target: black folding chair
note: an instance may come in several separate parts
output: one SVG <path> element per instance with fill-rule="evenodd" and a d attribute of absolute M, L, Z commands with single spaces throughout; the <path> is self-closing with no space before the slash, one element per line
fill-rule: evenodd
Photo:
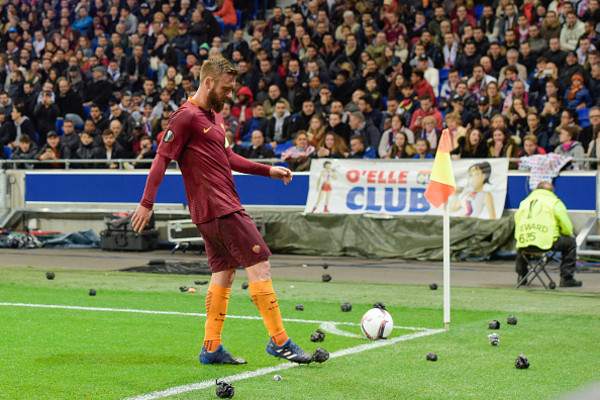
<path fill-rule="evenodd" d="M 517 250 L 517 257 L 521 257 L 527 262 L 527 272 L 525 276 L 518 281 L 516 288 L 523 286 L 529 286 L 537 278 L 541 282 L 545 289 L 556 289 L 556 284 L 546 270 L 547 264 L 553 259 L 555 252 L 548 250 L 543 250 L 534 246 L 530 246 Z M 548 284 L 543 280 L 541 275 L 542 273 L 548 278 Z"/>

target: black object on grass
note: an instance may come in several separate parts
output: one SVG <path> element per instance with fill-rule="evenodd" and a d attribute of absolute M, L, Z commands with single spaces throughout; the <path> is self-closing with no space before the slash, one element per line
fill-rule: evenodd
<path fill-rule="evenodd" d="M 322 281 L 324 282 L 328 282 L 332 280 L 332 277 L 328 274 L 323 274 L 322 277 Z"/>
<path fill-rule="evenodd" d="M 243 282 L 241 285 L 241 288 L 245 290 L 246 289 L 248 289 L 249 285 L 247 282 Z"/>
<path fill-rule="evenodd" d="M 488 335 L 490 344 L 493 346 L 497 346 L 499 343 L 499 335 L 495 333 Z"/>
<path fill-rule="evenodd" d="M 352 306 L 350 302 L 343 302 L 341 305 L 341 311 L 346 312 L 350 312 L 352 310 Z"/>
<path fill-rule="evenodd" d="M 315 333 L 311 334 L 310 339 L 313 342 L 321 342 L 323 341 L 325 337 L 325 333 L 319 329 L 317 329 Z"/>
<path fill-rule="evenodd" d="M 329 358 L 329 353 L 328 351 L 324 349 L 319 347 L 314 352 L 312 356 L 312 360 L 313 362 L 322 363 L 328 360 Z"/>
<path fill-rule="evenodd" d="M 194 283 L 197 285 L 203 285 L 208 284 L 208 281 L 205 280 L 205 281 L 196 280 Z"/>
<path fill-rule="evenodd" d="M 500 329 L 500 322 L 496 320 L 493 320 L 489 322 L 489 329 Z"/>
<path fill-rule="evenodd" d="M 296 310 L 300 311 L 304 311 L 304 307 L 303 304 L 297 304 L 295 307 Z"/>
<path fill-rule="evenodd" d="M 378 308 L 382 310 L 386 310 L 386 307 L 384 303 L 382 302 L 378 302 L 374 304 L 373 303 L 373 308 Z"/>
<path fill-rule="evenodd" d="M 524 355 L 520 355 L 516 358 L 515 363 L 515 367 L 518 369 L 527 369 L 530 365 L 529 361 L 527 359 Z"/>
<path fill-rule="evenodd" d="M 233 398 L 235 391 L 234 386 L 226 382 L 222 381 L 223 382 L 217 382 L 217 386 L 215 391 L 217 396 L 220 398 Z"/>
<path fill-rule="evenodd" d="M 511 315 L 512 316 L 509 316 L 507 320 L 507 324 L 512 325 L 516 325 L 517 323 L 517 318 L 515 316 Z"/>
<path fill-rule="evenodd" d="M 324 263 L 323 265 L 323 269 L 328 269 L 329 266 L 328 263 Z"/>
<path fill-rule="evenodd" d="M 46 278 L 49 280 L 53 280 L 55 278 L 55 274 L 52 272 L 47 272 L 46 274 Z"/>
<path fill-rule="evenodd" d="M 429 286 L 431 290 L 437 290 L 438 288 L 438 287 L 437 283 L 431 283 Z"/>
<path fill-rule="evenodd" d="M 431 361 L 437 361 L 438 357 L 436 353 L 432 352 L 429 352 L 426 357 L 426 360 Z"/>
<path fill-rule="evenodd" d="M 96 294 L 96 290 L 94 289 L 90 289 L 89 291 L 89 295 L 91 296 L 95 296 Z"/>
<path fill-rule="evenodd" d="M 182 292 L 186 292 L 190 289 L 186 286 L 182 286 L 178 289 Z"/>

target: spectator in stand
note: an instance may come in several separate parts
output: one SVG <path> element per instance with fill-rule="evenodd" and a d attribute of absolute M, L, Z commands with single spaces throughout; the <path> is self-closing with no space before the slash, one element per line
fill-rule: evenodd
<path fill-rule="evenodd" d="M 583 109 L 592 106 L 592 100 L 590 94 L 588 90 L 584 85 L 584 79 L 582 75 L 578 73 L 571 76 L 571 85 L 565 93 L 566 106 L 570 109 Z"/>
<path fill-rule="evenodd" d="M 559 136 L 560 144 L 554 149 L 554 153 L 568 157 L 572 157 L 576 159 L 584 158 L 585 154 L 584 148 L 580 142 L 576 140 L 580 131 L 579 126 L 562 126 L 558 128 L 560 133 Z M 580 170 L 582 165 L 580 161 L 572 161 L 569 169 Z"/>
<path fill-rule="evenodd" d="M 485 35 L 488 39 L 490 43 L 498 41 L 500 30 L 500 19 L 497 18 L 491 5 L 484 5 L 482 15 L 480 18 L 478 24 L 483 30 Z"/>
<path fill-rule="evenodd" d="M 347 145 L 349 144 L 350 138 L 353 134 L 353 132 L 349 126 L 342 120 L 343 113 L 340 111 L 335 112 L 333 110 L 328 119 L 329 125 L 326 131 L 332 131 L 342 138 Z"/>
<path fill-rule="evenodd" d="M 252 159 L 267 159 L 275 157 L 274 151 L 265 144 L 265 138 L 263 132 L 259 130 L 254 130 L 251 134 L 251 147 L 244 149 L 242 155 L 247 158 Z"/>
<path fill-rule="evenodd" d="M 454 159 L 477 158 L 487 158 L 487 148 L 486 143 L 480 130 L 478 129 L 472 129 L 466 136 L 460 136 L 457 140 L 457 147 L 451 151 L 452 157 Z"/>
<path fill-rule="evenodd" d="M 449 105 L 449 101 L 452 96 L 452 94 L 456 91 L 456 87 L 460 80 L 460 71 L 455 68 L 451 68 L 448 73 L 448 78 L 443 84 L 440 93 L 440 98 L 439 109 L 445 109 Z"/>
<path fill-rule="evenodd" d="M 349 124 L 350 128 L 357 134 L 361 135 L 363 137 L 366 148 L 371 148 L 374 146 L 378 146 L 380 139 L 381 135 L 377 127 L 374 126 L 371 121 L 366 119 L 364 115 L 360 112 L 354 112 L 350 115 Z"/>
<path fill-rule="evenodd" d="M 583 22 L 578 19 L 577 15 L 574 11 L 570 11 L 567 15 L 567 22 L 562 28 L 560 34 L 560 46 L 562 50 L 568 51 L 572 51 L 576 50 L 579 40 L 585 31 L 585 27 Z"/>
<path fill-rule="evenodd" d="M 69 120 L 65 120 L 62 127 L 63 131 L 61 138 L 61 143 L 70 149 L 70 154 L 74 155 L 76 151 L 80 141 L 78 132 L 75 129 L 73 122 Z"/>
<path fill-rule="evenodd" d="M 66 120 L 70 120 L 76 125 L 83 125 L 84 123 L 85 112 L 83 106 L 81 97 L 71 89 L 68 80 L 62 77 L 57 80 L 58 86 L 58 93 L 56 97 L 56 103 L 60 111 L 60 116 Z"/>
<path fill-rule="evenodd" d="M 431 100 L 434 107 L 437 105 L 437 100 L 435 95 L 431 86 L 424 78 L 424 71 L 418 68 L 412 70 L 410 78 L 413 88 L 417 93 L 420 101 L 427 94 Z"/>
<path fill-rule="evenodd" d="M 523 147 L 519 151 L 517 156 L 520 158 L 523 157 L 527 157 L 537 155 L 543 155 L 547 153 L 542 146 L 538 146 L 538 139 L 534 134 L 529 134 L 524 136 L 523 141 Z"/>
<path fill-rule="evenodd" d="M 460 36 L 464 35 L 464 28 L 467 24 L 474 28 L 477 24 L 474 17 L 467 13 L 467 8 L 463 5 L 461 5 L 456 8 L 456 18 L 452 22 L 452 28 L 454 33 Z"/>
<path fill-rule="evenodd" d="M 464 76 L 471 76 L 474 66 L 478 64 L 480 59 L 481 55 L 476 52 L 476 48 L 475 44 L 471 39 L 464 44 L 464 49 L 463 53 L 459 55 L 454 66 L 454 67 L 462 72 Z"/>
<path fill-rule="evenodd" d="M 515 98 L 510 107 L 506 111 L 506 116 L 509 122 L 509 127 L 511 131 L 514 134 L 522 138 L 528 128 L 527 117 L 528 114 L 535 113 L 535 107 L 527 107 L 524 100 L 521 98 Z"/>
<path fill-rule="evenodd" d="M 116 139 L 115 135 L 113 131 L 108 129 L 102 133 L 102 137 L 103 145 L 95 148 L 94 157 L 96 159 L 110 160 L 126 158 L 127 155 L 125 151 Z M 118 163 L 114 162 L 110 162 L 105 165 L 105 168 L 114 169 L 118 169 L 119 167 Z M 95 164 L 98 168 L 102 168 L 102 164 Z"/>
<path fill-rule="evenodd" d="M 11 160 L 32 160 L 37 158 L 38 152 L 38 148 L 36 143 L 32 141 L 29 135 L 24 133 L 20 137 L 17 143 L 13 148 L 11 155 Z M 34 165 L 29 163 L 17 164 L 17 168 L 33 169 Z"/>
<path fill-rule="evenodd" d="M 424 138 L 418 138 L 416 141 L 415 145 L 415 149 L 416 153 L 413 157 L 415 159 L 433 159 L 434 157 L 431 153 L 430 141 Z"/>
<path fill-rule="evenodd" d="M 422 121 L 422 128 L 415 132 L 415 137 L 428 140 L 429 145 L 429 149 L 436 149 L 438 144 L 439 137 L 441 130 L 436 129 L 436 119 L 432 116 L 425 116 Z"/>
<path fill-rule="evenodd" d="M 269 143 L 273 149 L 276 149 L 277 145 L 288 141 L 292 138 L 288 135 L 290 132 L 289 127 L 292 121 L 291 115 L 287 107 L 285 99 L 282 98 L 275 103 L 273 116 L 269 121 L 266 132 L 266 136 Z"/>
<path fill-rule="evenodd" d="M 514 32 L 518 25 L 518 16 L 517 12 L 516 7 L 513 3 L 505 4 L 504 11 L 504 15 L 500 23 L 499 42 L 505 42 L 506 33 L 510 31 Z"/>
<path fill-rule="evenodd" d="M 372 159 L 376 158 L 376 154 L 374 150 L 371 146 L 367 146 L 364 139 L 362 135 L 357 134 L 352 136 L 350 140 L 350 147 L 351 151 L 349 157 L 349 158 L 366 159 Z"/>
<path fill-rule="evenodd" d="M 580 133 L 578 139 L 583 145 L 584 149 L 590 149 L 590 144 L 597 136 L 600 131 L 600 108 L 596 106 L 590 109 L 589 113 L 589 117 L 590 125 L 586 126 Z"/>
<path fill-rule="evenodd" d="M 92 133 L 84 130 L 79 136 L 80 141 L 77 148 L 73 154 L 75 159 L 85 160 L 89 160 L 94 158 L 95 147 L 94 142 L 94 137 Z M 73 165 L 78 168 L 94 168 L 97 166 L 92 163 L 77 163 Z"/>
<path fill-rule="evenodd" d="M 93 79 L 87 83 L 85 90 L 84 106 L 90 106 L 95 103 L 103 110 L 105 111 L 112 96 L 112 86 L 106 77 L 106 67 L 99 65 L 93 68 Z"/>
<path fill-rule="evenodd" d="M 445 119 L 447 128 L 442 131 L 442 135 L 444 132 L 448 132 L 452 141 L 452 150 L 458 146 L 458 138 L 466 136 L 467 130 L 465 127 L 461 126 L 462 122 L 462 117 L 456 112 L 446 114 Z"/>
<path fill-rule="evenodd" d="M 396 134 L 402 133 L 406 138 L 407 145 L 414 143 L 414 133 L 403 125 L 401 115 L 396 114 L 391 117 L 391 127 L 383 133 L 378 147 L 378 154 L 380 158 L 387 158 L 391 149 L 392 149 L 394 142 L 394 138 Z"/>
<path fill-rule="evenodd" d="M 327 132 L 316 147 L 316 150 L 312 153 L 310 155 L 311 158 L 347 158 L 349 155 L 349 150 L 344 140 L 338 135 L 333 132 Z"/>
<path fill-rule="evenodd" d="M 480 64 L 478 64 L 473 67 L 473 73 L 471 78 L 467 81 L 469 91 L 472 93 L 475 98 L 479 98 L 485 95 L 485 91 L 487 86 L 490 82 L 496 82 L 495 78 L 491 76 L 486 74 L 484 67 Z"/>
<path fill-rule="evenodd" d="M 541 122 L 540 116 L 535 112 L 529 111 L 527 115 L 527 129 L 522 132 L 521 135 L 522 138 L 528 135 L 532 135 L 536 137 L 536 144 L 543 148 L 545 150 L 548 146 L 548 134 L 545 128 Z"/>
<path fill-rule="evenodd" d="M 34 116 L 36 123 L 37 131 L 39 134 L 39 143 L 46 143 L 46 136 L 50 131 L 54 131 L 56 119 L 60 116 L 60 111 L 57 105 L 52 102 L 52 93 L 49 91 L 42 91 L 42 102 L 35 107 L 34 112 Z"/>
<path fill-rule="evenodd" d="M 414 132 L 422 128 L 422 121 L 425 117 L 430 116 L 434 118 L 436 122 L 435 129 L 440 132 L 443 128 L 443 118 L 441 113 L 437 109 L 432 107 L 432 99 L 428 96 L 424 96 L 420 101 L 420 108 L 413 113 L 410 124 L 409 129 Z"/>
<path fill-rule="evenodd" d="M 507 51 L 506 55 L 507 65 L 500 70 L 500 74 L 498 79 L 498 83 L 502 86 L 507 76 L 506 75 L 507 70 L 511 67 L 517 68 L 516 69 L 519 80 L 526 81 L 528 75 L 526 67 L 518 63 L 519 57 L 519 50 L 512 49 Z"/>
<path fill-rule="evenodd" d="M 317 115 L 313 115 L 310 120 L 308 130 L 306 131 L 309 142 L 312 146 L 316 148 L 323 138 L 325 133 L 326 127 L 324 122 L 321 116 Z"/>
<path fill-rule="evenodd" d="M 10 115 L 15 127 L 15 136 L 12 143 L 9 145 L 14 148 L 19 147 L 21 135 L 26 134 L 31 142 L 31 138 L 35 139 L 36 132 L 36 128 L 32 121 L 24 113 L 25 111 L 22 105 L 21 106 L 13 107 Z M 37 149 L 37 143 L 35 143 L 36 151 Z"/>
<path fill-rule="evenodd" d="M 511 137 L 509 133 L 502 129 L 493 129 L 492 134 L 492 138 L 488 139 L 487 148 L 488 146 L 488 157 L 499 158 L 515 158 L 518 152 L 520 139 L 517 143 L 517 137 Z"/>
<path fill-rule="evenodd" d="M 393 144 L 388 152 L 383 158 L 396 159 L 407 158 L 411 158 L 415 155 L 416 151 L 413 145 L 410 144 L 406 135 L 404 132 L 398 132 L 395 136 L 394 134 Z"/>
<path fill-rule="evenodd" d="M 310 154 L 315 151 L 315 148 L 309 144 L 307 135 L 305 131 L 302 130 L 297 132 L 294 141 L 294 146 L 287 149 L 281 156 L 282 161 L 286 161 L 291 170 L 298 171 L 303 171 L 308 169 L 310 165 Z"/>
<path fill-rule="evenodd" d="M 556 12 L 549 10 L 546 15 L 542 23 L 541 32 L 540 32 L 542 37 L 550 41 L 550 47 L 552 47 L 552 43 L 551 38 L 559 38 L 561 34 L 562 25 L 557 16 Z"/>
<path fill-rule="evenodd" d="M 71 158 L 70 148 L 61 143 L 60 137 L 58 135 L 55 131 L 48 131 L 47 133 L 45 145 L 39 151 L 36 158 L 41 161 L 48 160 L 65 160 Z M 65 168 L 65 163 L 53 163 L 47 164 L 43 163 L 38 167 L 43 168 Z"/>

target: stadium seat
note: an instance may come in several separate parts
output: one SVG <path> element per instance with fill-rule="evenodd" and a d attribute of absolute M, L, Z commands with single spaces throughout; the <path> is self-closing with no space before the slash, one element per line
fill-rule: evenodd
<path fill-rule="evenodd" d="M 90 109 L 91 107 L 87 105 L 83 105 L 84 110 L 87 117 L 91 116 L 90 115 Z"/>
<path fill-rule="evenodd" d="M 11 158 L 11 151 L 12 151 L 11 147 L 7 146 L 4 146 L 4 148 L 5 156 L 7 160 Z"/>
<path fill-rule="evenodd" d="M 547 265 L 552 259 L 554 255 L 553 251 L 543 250 L 533 246 L 528 246 L 528 247 L 517 250 L 517 257 L 522 257 L 527 263 L 527 273 L 517 284 L 516 288 L 523 286 L 529 286 L 533 281 L 537 277 L 544 287 L 546 289 L 552 289 L 556 288 L 556 284 L 545 269 Z M 548 285 L 542 278 L 541 273 L 545 274 L 548 280 Z"/>
<path fill-rule="evenodd" d="M 64 123 L 64 119 L 60 118 L 58 118 L 57 120 L 56 118 L 55 125 L 56 131 L 59 136 L 61 136 L 64 134 L 63 127 Z"/>
<path fill-rule="evenodd" d="M 235 10 L 237 18 L 237 24 L 233 25 L 231 24 L 225 24 L 223 28 L 223 32 L 225 32 L 227 30 L 234 30 L 241 27 L 242 15 L 242 11 L 240 10 Z"/>
<path fill-rule="evenodd" d="M 280 158 L 284 151 L 293 146 L 293 140 L 290 140 L 290 141 L 283 143 L 277 145 L 275 150 L 274 152 L 276 157 Z"/>
<path fill-rule="evenodd" d="M 439 72 L 439 80 L 441 86 L 448 78 L 449 73 L 449 69 L 440 69 Z"/>
<path fill-rule="evenodd" d="M 480 21 L 479 20 L 483 13 L 483 6 L 475 6 L 474 9 L 476 21 Z"/>
<path fill-rule="evenodd" d="M 579 125 L 582 129 L 590 125 L 589 117 L 589 113 L 590 109 L 586 108 L 587 109 L 581 109 L 577 110 L 577 113 L 579 121 Z"/>

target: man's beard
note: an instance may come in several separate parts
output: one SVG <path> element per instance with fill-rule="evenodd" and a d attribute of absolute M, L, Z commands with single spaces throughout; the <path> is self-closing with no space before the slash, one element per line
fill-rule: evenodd
<path fill-rule="evenodd" d="M 224 104 L 224 103 L 215 92 L 212 88 L 208 93 L 207 99 L 207 103 L 208 107 L 218 113 L 222 111 Z"/>

